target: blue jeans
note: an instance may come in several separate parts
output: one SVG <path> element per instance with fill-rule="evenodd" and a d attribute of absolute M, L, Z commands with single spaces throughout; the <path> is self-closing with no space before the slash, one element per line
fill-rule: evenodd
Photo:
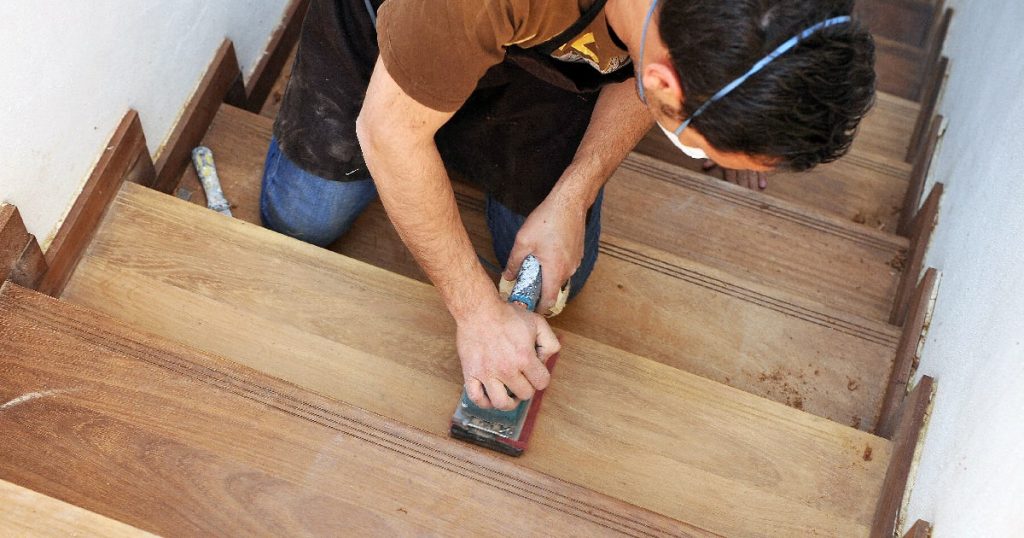
<path fill-rule="evenodd" d="M 377 195 L 376 187 L 370 178 L 343 182 L 327 180 L 303 170 L 284 155 L 274 137 L 269 147 L 265 163 L 260 200 L 260 216 L 265 227 L 300 240 L 320 246 L 328 246 L 344 234 L 360 214 Z M 527 217 L 513 212 L 488 194 L 486 200 L 486 219 L 492 238 L 494 252 L 502 268 L 506 265 L 516 236 Z M 597 259 L 600 231 L 600 217 L 603 194 L 603 189 L 590 211 L 585 233 L 584 255 L 580 266 L 571 279 L 570 300 L 581 290 L 592 271 Z"/>

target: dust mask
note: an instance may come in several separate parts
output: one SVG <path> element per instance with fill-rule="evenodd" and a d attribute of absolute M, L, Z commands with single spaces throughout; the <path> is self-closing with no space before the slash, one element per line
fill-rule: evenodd
<path fill-rule="evenodd" d="M 708 158 L 706 154 L 702 149 L 684 145 L 674 133 L 658 123 L 658 125 L 670 141 L 687 156 L 694 159 L 706 159 Z"/>

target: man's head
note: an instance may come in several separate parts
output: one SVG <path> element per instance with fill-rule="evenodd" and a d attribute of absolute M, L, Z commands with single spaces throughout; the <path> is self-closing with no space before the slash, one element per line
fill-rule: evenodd
<path fill-rule="evenodd" d="M 681 143 L 703 149 L 716 162 L 731 168 L 805 170 L 840 157 L 848 150 L 857 126 L 874 101 L 874 45 L 869 33 L 855 21 L 828 26 L 810 35 L 696 116 L 681 136 Z M 820 22 L 852 12 L 852 0 L 721 0 L 713 3 L 696 0 L 660 0 L 649 29 L 645 57 L 639 74 L 649 105 L 659 122 L 672 131 L 716 94 L 789 39 Z"/>

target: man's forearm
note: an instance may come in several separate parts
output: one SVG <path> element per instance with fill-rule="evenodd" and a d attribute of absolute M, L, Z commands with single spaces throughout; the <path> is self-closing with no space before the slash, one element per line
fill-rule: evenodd
<path fill-rule="evenodd" d="M 421 267 L 438 289 L 449 310 L 456 319 L 468 315 L 486 297 L 496 295 L 493 284 L 481 265 L 460 217 L 450 182 L 436 148 L 431 140 L 416 144 L 390 143 L 364 149 L 366 160 L 375 179 L 382 203 L 400 236 Z"/>
<path fill-rule="evenodd" d="M 550 197 L 566 205 L 580 204 L 584 210 L 592 205 L 598 193 L 616 168 L 649 130 L 653 124 L 651 116 L 637 96 L 633 82 L 631 80 L 606 87 L 602 90 L 587 130 L 572 162 L 553 189 Z"/>
<path fill-rule="evenodd" d="M 457 320 L 462 320 L 489 305 L 488 298 L 500 304 L 492 282 L 480 264 L 459 214 L 451 185 L 434 141 L 434 134 L 453 114 L 428 109 L 408 97 L 390 76 L 382 62 L 378 60 L 357 125 L 357 134 L 366 161 L 388 215 L 403 241 L 441 294 L 449 310 Z"/>

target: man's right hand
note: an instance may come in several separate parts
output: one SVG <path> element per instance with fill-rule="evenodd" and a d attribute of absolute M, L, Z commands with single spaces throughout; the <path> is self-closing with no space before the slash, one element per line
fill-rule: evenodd
<path fill-rule="evenodd" d="M 473 315 L 457 321 L 457 347 L 463 371 L 467 395 L 478 407 L 511 410 L 522 400 L 531 399 L 536 391 L 547 387 L 551 376 L 545 365 L 548 358 L 560 350 L 560 343 L 544 318 L 518 305 L 503 303 L 496 296 L 494 302 L 489 301 L 476 310 Z M 509 396 L 506 387 L 514 394 L 515 398 Z"/>

